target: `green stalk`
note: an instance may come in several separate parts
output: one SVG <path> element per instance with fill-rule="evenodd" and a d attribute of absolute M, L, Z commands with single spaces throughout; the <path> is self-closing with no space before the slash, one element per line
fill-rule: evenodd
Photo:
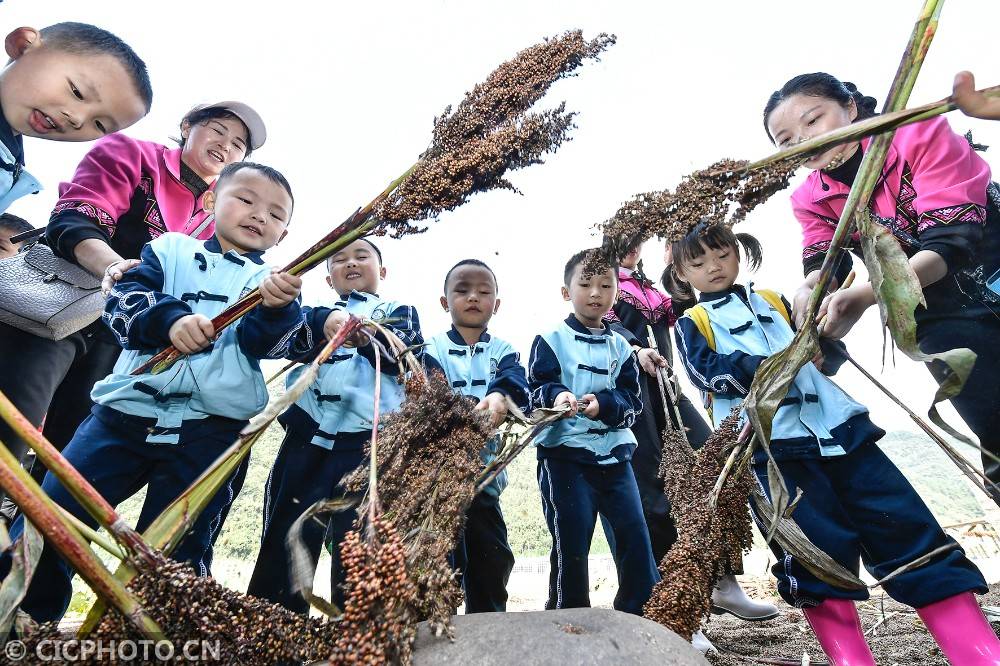
<path fill-rule="evenodd" d="M 63 516 L 83 537 L 120 561 L 125 560 L 127 555 L 115 542 L 107 538 L 99 532 L 77 518 L 77 517 L 60 506 L 56 505 Z"/>
<path fill-rule="evenodd" d="M 808 327 L 814 324 L 815 316 L 832 280 L 841 253 L 854 230 L 855 218 L 864 214 L 874 188 L 880 177 L 895 132 L 886 132 L 874 138 L 865 152 L 857 175 L 851 189 L 820 272 L 819 281 L 812 292 L 807 313 Z M 914 28 L 886 100 L 884 110 L 890 112 L 905 108 L 930 44 L 933 39 L 944 0 L 926 0 Z"/>
<path fill-rule="evenodd" d="M 167 555 L 173 551 L 207 505 L 226 481 L 249 454 L 252 447 L 281 412 L 305 392 L 317 375 L 319 368 L 337 348 L 360 329 L 362 321 L 352 315 L 334 337 L 327 343 L 309 367 L 283 395 L 270 401 L 264 412 L 253 419 L 243 430 L 234 444 L 208 467 L 191 485 L 158 516 L 142 535 L 145 542 Z M 104 601 L 99 598 L 91 608 L 84 622 L 78 630 L 78 636 L 85 637 L 98 625 L 106 609 Z M 114 574 L 116 579 L 127 583 L 135 574 L 135 570 L 124 560 Z"/>
<path fill-rule="evenodd" d="M 45 537 L 49 545 L 56 548 L 102 600 L 108 601 L 146 637 L 155 640 L 165 639 L 163 631 L 119 581 L 115 579 L 91 549 L 86 541 L 63 516 L 59 508 L 41 489 L 35 480 L 22 467 L 6 446 L 0 443 L 0 485 L 20 507 L 27 519 L 31 521 Z"/>
<path fill-rule="evenodd" d="M 322 263 L 328 258 L 351 243 L 375 230 L 381 221 L 372 218 L 373 210 L 387 198 L 410 176 L 420 163 L 419 160 L 392 182 L 377 196 L 365 206 L 360 208 L 337 227 L 288 264 L 282 270 L 293 275 L 300 275 Z M 255 289 L 214 318 L 212 323 L 217 335 L 224 329 L 237 321 L 260 303 L 261 299 L 259 289 Z M 145 363 L 131 372 L 133 376 L 152 371 L 153 375 L 167 369 L 183 355 L 171 345 L 155 355 Z"/>
<path fill-rule="evenodd" d="M 950 96 L 944 99 L 908 109 L 902 109 L 886 113 L 836 129 L 772 154 L 747 166 L 745 171 L 752 171 L 779 162 L 796 158 L 805 158 L 822 153 L 835 146 L 856 141 L 885 132 L 897 129 L 902 126 L 922 121 L 954 110 L 958 107 Z M 977 91 L 989 97 L 1000 97 L 1000 86 L 994 86 Z"/>
<path fill-rule="evenodd" d="M 0 416 L 28 445 L 35 452 L 38 459 L 56 477 L 75 499 L 128 552 L 134 554 L 144 562 L 150 564 L 156 562 L 153 553 L 141 537 L 116 511 L 103 497 L 65 458 L 17 409 L 4 394 L 0 391 Z"/>

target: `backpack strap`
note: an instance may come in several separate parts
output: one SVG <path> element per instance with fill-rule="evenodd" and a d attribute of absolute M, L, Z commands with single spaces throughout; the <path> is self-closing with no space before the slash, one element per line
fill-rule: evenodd
<path fill-rule="evenodd" d="M 702 305 L 698 304 L 688 309 L 683 316 L 690 318 L 695 324 L 697 328 L 706 340 L 711 350 L 715 351 L 715 339 L 708 313 Z"/>
<path fill-rule="evenodd" d="M 703 305 L 699 304 L 686 310 L 682 316 L 690 318 L 694 323 L 699 331 L 706 340 L 710 349 L 715 350 L 715 339 L 708 314 Z M 708 414 L 711 423 L 713 420 L 713 397 L 711 393 L 702 392 L 703 401 L 703 405 Z"/>
<path fill-rule="evenodd" d="M 776 291 L 765 289 L 761 289 L 753 291 L 760 296 L 772 306 L 775 310 L 779 312 L 788 324 L 791 325 L 790 314 L 780 294 Z"/>

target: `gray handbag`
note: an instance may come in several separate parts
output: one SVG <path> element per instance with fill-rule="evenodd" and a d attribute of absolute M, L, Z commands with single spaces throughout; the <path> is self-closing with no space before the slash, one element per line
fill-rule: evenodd
<path fill-rule="evenodd" d="M 49 247 L 39 242 L 34 242 L 14 256 L 0 260 L 0 321 L 40 337 L 59 340 L 85 327 L 100 317 L 105 301 L 100 288 L 102 282 L 78 266 L 55 256 Z"/>

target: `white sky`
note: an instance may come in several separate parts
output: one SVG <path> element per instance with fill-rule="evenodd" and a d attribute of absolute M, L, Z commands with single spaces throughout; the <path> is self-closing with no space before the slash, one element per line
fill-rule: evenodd
<path fill-rule="evenodd" d="M 675 186 L 681 176 L 724 157 L 754 159 L 772 150 L 760 123 L 762 106 L 771 92 L 796 73 L 826 70 L 882 101 L 921 3 L 917 0 L 838 0 L 834 3 L 807 3 L 800 0 L 668 2 L 531 1 L 479 2 L 452 0 L 364 3 L 194 1 L 85 3 L 60 0 L 6 0 L 0 9 L 6 31 L 20 25 L 40 27 L 68 19 L 90 22 L 112 30 L 134 46 L 150 67 L 156 97 L 151 115 L 127 131 L 128 135 L 167 143 L 184 111 L 198 103 L 237 98 L 259 109 L 269 129 L 268 143 L 252 157 L 284 171 L 292 184 L 297 203 L 289 238 L 267 256 L 277 266 L 298 254 L 407 168 L 429 141 L 432 118 L 519 49 L 565 29 L 616 33 L 619 41 L 598 64 L 587 64 L 578 77 L 557 84 L 543 106 L 565 99 L 580 114 L 573 141 L 545 163 L 512 176 L 524 197 L 502 192 L 477 197 L 457 212 L 445 215 L 422 236 L 381 242 L 389 273 L 381 293 L 418 306 L 426 336 L 442 331 L 451 323 L 437 303 L 445 270 L 460 258 L 475 257 L 487 261 L 498 274 L 503 305 L 491 328 L 527 355 L 533 335 L 556 325 L 569 311 L 559 294 L 563 264 L 574 251 L 597 244 L 592 229 L 635 192 Z M 1000 2 L 955 0 L 948 4 L 911 102 L 917 104 L 947 96 L 955 71 L 972 68 L 982 86 L 1000 83 L 1000 59 L 995 48 Z M 754 283 L 791 293 L 801 280 L 800 233 L 783 192 L 740 227 L 762 239 L 766 257 Z M 68 179 L 88 146 L 28 139 L 25 143 L 28 168 L 48 189 L 10 208 L 39 226 L 46 221 L 60 181 Z M 935 387 L 926 371 L 898 354 L 896 367 L 887 367 L 883 379 L 922 413 Z M 871 409 L 877 423 L 891 429 L 914 429 L 907 418 L 849 368 L 837 381 Z M 854 355 L 871 370 L 879 371 L 881 340 L 877 311 L 873 308 L 846 340 Z M 1000 126 L 951 114 L 956 130 L 974 129 L 978 142 L 999 144 L 986 156 L 995 163 L 1000 146 Z M 320 302 L 329 295 L 318 268 L 306 281 L 306 302 Z M 650 241 L 644 253 L 649 276 L 662 270 L 662 245 Z"/>

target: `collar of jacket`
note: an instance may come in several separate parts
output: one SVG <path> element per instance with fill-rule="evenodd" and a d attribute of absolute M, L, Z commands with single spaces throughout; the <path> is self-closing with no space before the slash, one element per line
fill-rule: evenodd
<path fill-rule="evenodd" d="M 249 252 L 245 254 L 241 254 L 232 249 L 224 253 L 217 238 L 214 234 L 211 238 L 204 241 L 204 245 L 207 250 L 214 253 L 226 255 L 229 254 L 241 259 L 245 258 L 249 259 L 254 263 L 260 265 L 264 265 L 263 255 L 265 251 L 259 251 Z"/>
<path fill-rule="evenodd" d="M 565 323 L 574 331 L 584 335 L 595 337 L 599 335 L 610 336 L 612 332 L 607 322 L 602 320 L 602 324 L 604 328 L 603 332 L 600 334 L 595 334 L 586 326 L 579 321 L 574 313 L 572 313 L 565 319 Z"/>
<path fill-rule="evenodd" d="M 358 300 L 364 302 L 369 300 L 369 298 L 373 298 L 377 300 L 380 298 L 377 293 L 361 292 L 354 290 L 346 294 L 340 294 L 339 297 L 345 303 L 350 300 Z"/>
<path fill-rule="evenodd" d="M 725 290 L 717 292 L 705 293 L 700 293 L 698 301 L 701 303 L 711 304 L 711 307 L 715 309 L 722 307 L 730 302 L 734 296 L 740 300 L 745 305 L 749 305 L 749 296 L 753 289 L 753 282 L 748 282 L 746 286 L 735 283 Z"/>
<path fill-rule="evenodd" d="M 469 346 L 461 334 L 457 330 L 453 324 L 447 334 L 449 340 L 456 345 Z M 489 343 L 490 339 L 489 333 L 485 329 L 480 336 L 478 342 Z"/>

